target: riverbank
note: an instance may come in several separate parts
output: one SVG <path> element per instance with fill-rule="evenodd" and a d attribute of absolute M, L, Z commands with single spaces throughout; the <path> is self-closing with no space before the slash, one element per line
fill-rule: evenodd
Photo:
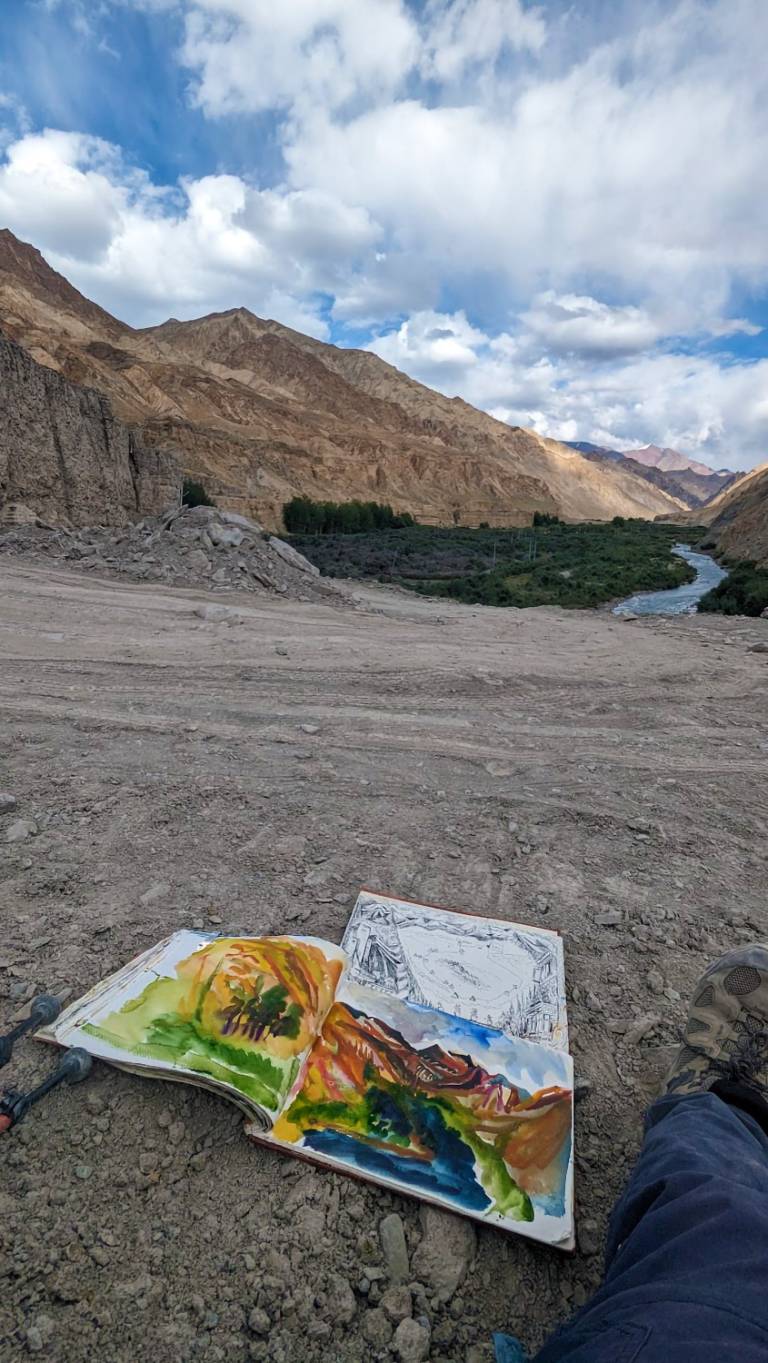
<path fill-rule="evenodd" d="M 638 592 L 673 589 L 695 580 L 695 570 L 670 551 L 682 536 L 679 526 L 618 518 L 608 523 L 548 524 L 505 530 L 417 527 L 363 534 L 296 536 L 290 542 L 326 575 L 357 579 L 374 578 L 427 596 L 453 599 L 469 604 L 521 607 L 551 605 L 573 608 L 597 607 Z"/>
<path fill-rule="evenodd" d="M 670 616 L 694 613 L 704 597 L 728 577 L 728 571 L 720 566 L 711 555 L 692 550 L 690 545 L 680 543 L 672 546 L 671 552 L 684 560 L 695 573 L 694 580 L 674 589 L 636 594 L 621 601 L 613 607 L 613 613 L 620 616 L 628 614 Z"/>

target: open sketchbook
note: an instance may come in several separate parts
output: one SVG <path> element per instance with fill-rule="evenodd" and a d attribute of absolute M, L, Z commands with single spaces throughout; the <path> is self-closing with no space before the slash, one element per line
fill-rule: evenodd
<path fill-rule="evenodd" d="M 556 934 L 362 892 L 340 947 L 312 937 L 233 938 L 181 930 L 143 954 L 67 1009 L 40 1037 L 67 1046 L 80 1045 L 98 1057 L 139 1073 L 199 1084 L 238 1103 L 248 1116 L 247 1134 L 264 1143 L 565 1249 L 573 1244 L 572 1153 L 573 1072 L 571 1058 L 555 1044 L 567 1036 L 561 942 Z"/>

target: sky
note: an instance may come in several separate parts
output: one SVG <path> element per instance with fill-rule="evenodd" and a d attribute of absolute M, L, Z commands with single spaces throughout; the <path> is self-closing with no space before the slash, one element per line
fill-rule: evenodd
<path fill-rule="evenodd" d="M 768 9 L 764 0 L 297 0 L 3 0 L 0 39 L 0 223 L 32 243 L 84 293 L 137 327 L 241 305 L 335 344 L 367 348 L 424 383 L 551 437 L 627 449 L 648 443 L 672 446 L 717 468 L 747 469 L 768 459 Z"/>

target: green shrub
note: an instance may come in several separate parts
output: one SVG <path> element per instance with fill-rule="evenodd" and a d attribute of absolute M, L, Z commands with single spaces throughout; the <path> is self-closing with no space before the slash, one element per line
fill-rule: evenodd
<path fill-rule="evenodd" d="M 395 513 L 390 505 L 356 500 L 348 502 L 319 502 L 307 497 L 295 497 L 285 504 L 283 510 L 283 520 L 287 532 L 292 535 L 313 534 L 357 534 L 379 530 L 408 528 L 417 524 L 410 513 Z"/>
<path fill-rule="evenodd" d="M 681 539 L 697 539 L 702 531 L 630 519 L 622 526 L 609 523 L 551 524 L 535 527 L 481 529 L 416 526 L 346 534 L 312 533 L 292 536 L 292 543 L 327 575 L 394 581 L 422 594 L 451 597 L 465 602 L 504 606 L 559 605 L 569 607 L 589 607 L 644 591 L 674 588 L 694 579 L 695 571 L 679 557 L 671 554 L 672 545 Z"/>
<path fill-rule="evenodd" d="M 768 569 L 758 567 L 754 562 L 744 561 L 734 565 L 726 578 L 702 598 L 698 606 L 699 611 L 758 617 L 768 608 Z"/>
<path fill-rule="evenodd" d="M 217 504 L 209 497 L 202 483 L 185 477 L 182 487 L 182 505 L 191 508 L 201 506 L 213 507 Z"/>

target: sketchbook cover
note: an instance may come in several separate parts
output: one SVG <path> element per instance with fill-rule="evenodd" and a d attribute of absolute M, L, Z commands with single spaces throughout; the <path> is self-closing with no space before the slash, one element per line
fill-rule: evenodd
<path fill-rule="evenodd" d="M 570 1055 L 504 1034 L 483 1024 L 455 1017 L 347 982 L 342 984 L 293 1091 L 269 1134 L 249 1131 L 259 1141 L 476 1218 L 488 1224 L 569 1249 L 573 1235 L 573 1182 L 572 1149 L 573 1071 Z"/>
<path fill-rule="evenodd" d="M 318 939 L 285 937 L 233 938 L 181 930 L 144 953 L 72 1005 L 39 1037 L 67 1046 L 82 1046 L 95 1056 L 125 1067 L 202 1084 L 235 1100 L 262 1126 L 268 1126 L 284 1101 L 332 1003 L 345 960 L 339 948 Z"/>
<path fill-rule="evenodd" d="M 347 976 L 362 985 L 414 1004 L 434 1008 L 540 1044 L 568 1051 L 568 1037 L 563 944 L 559 933 L 398 899 L 362 889 L 341 942 L 348 959 Z"/>

